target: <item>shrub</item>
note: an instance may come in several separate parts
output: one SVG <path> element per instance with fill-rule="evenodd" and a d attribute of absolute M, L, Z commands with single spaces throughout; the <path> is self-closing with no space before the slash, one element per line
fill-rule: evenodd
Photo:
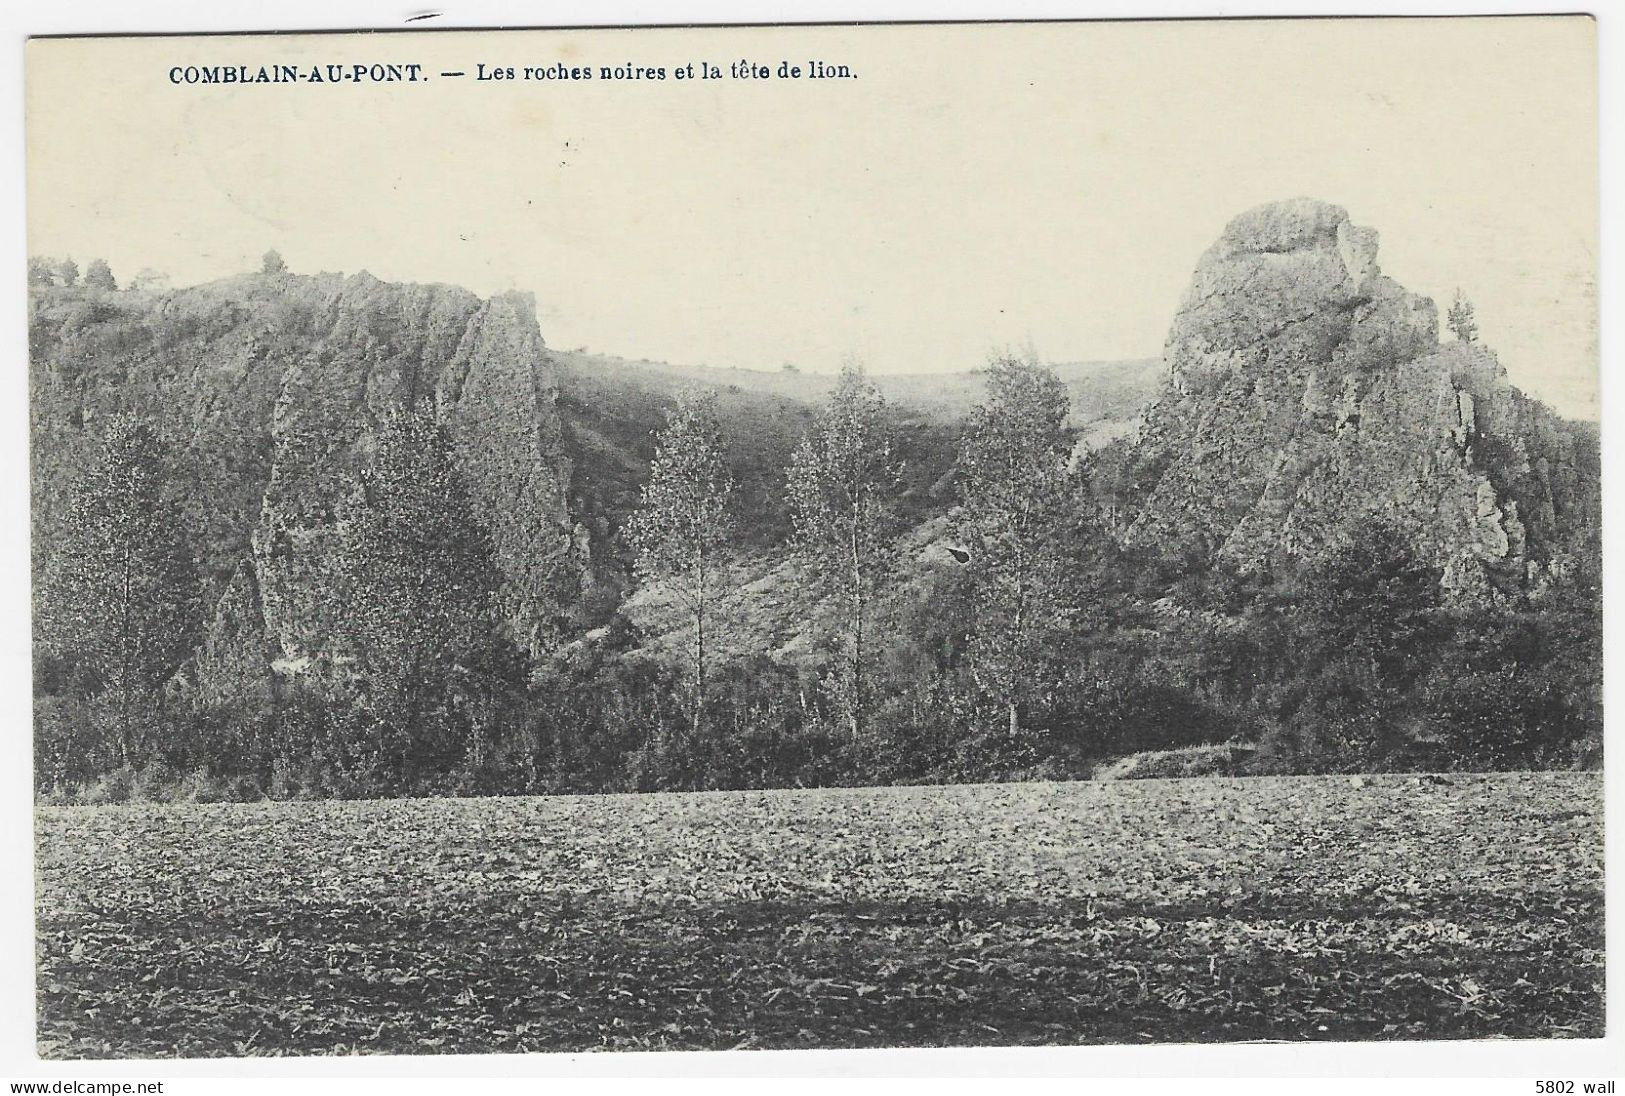
<path fill-rule="evenodd" d="M 1092 779 L 1104 781 L 1127 779 L 1173 778 L 1208 776 L 1235 776 L 1247 773 L 1256 748 L 1249 744 L 1231 742 L 1133 754 L 1101 764 L 1092 774 Z"/>

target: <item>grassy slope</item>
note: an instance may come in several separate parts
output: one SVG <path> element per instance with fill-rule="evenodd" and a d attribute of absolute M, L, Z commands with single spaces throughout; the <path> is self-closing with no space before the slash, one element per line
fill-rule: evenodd
<path fill-rule="evenodd" d="M 750 553 L 779 548 L 791 529 L 784 475 L 794 451 L 810 426 L 828 385 L 822 389 L 776 385 L 776 375 L 738 370 L 684 370 L 658 363 L 639 363 L 554 352 L 560 364 L 559 406 L 572 462 L 572 510 L 596 538 L 595 549 L 629 565 L 616 534 L 638 502 L 654 450 L 654 433 L 663 426 L 676 393 L 688 383 L 701 383 L 715 392 L 731 470 L 736 482 L 737 543 Z M 943 510 L 948 501 L 945 477 L 953 464 L 958 428 L 910 405 L 900 404 L 896 455 L 904 466 L 900 508 L 907 522 L 916 522 Z M 756 380 L 741 385 L 726 381 L 725 377 L 748 375 Z"/>
<path fill-rule="evenodd" d="M 617 534 L 637 504 L 654 448 L 653 437 L 678 391 L 689 384 L 715 393 L 736 486 L 737 537 L 744 588 L 718 622 L 722 650 L 786 652 L 807 642 L 803 593 L 786 567 L 784 546 L 791 527 L 784 475 L 791 456 L 836 379 L 828 374 L 691 366 L 551 349 L 559 365 L 559 405 L 572 464 L 572 511 L 592 535 L 594 557 L 613 584 L 629 586 L 630 555 Z M 904 468 L 899 511 L 905 527 L 914 527 L 907 550 L 911 558 L 926 550 L 952 500 L 951 474 L 961 418 L 986 397 L 981 371 L 937 374 L 876 375 L 873 379 L 899 411 L 898 457 Z M 1086 445 L 1098 446 L 1133 430 L 1139 410 L 1162 377 L 1159 360 L 1054 364 L 1073 397 L 1073 421 Z M 659 589 L 630 590 L 627 610 L 649 637 L 649 646 L 665 650 L 685 643 L 682 620 Z"/>
<path fill-rule="evenodd" d="M 1452 777 L 1446 785 L 1399 777 L 1270 779 L 150 808 L 42 808 L 38 811 L 40 1050 L 51 1057 L 1048 1043 L 1171 1040 L 1599 1036 L 1603 1025 L 1601 776 L 1547 773 Z"/>
<path fill-rule="evenodd" d="M 834 386 L 835 376 L 829 373 L 690 366 L 555 349 L 550 352 L 567 369 L 639 388 L 672 390 L 690 384 L 727 393 L 746 393 L 808 405 L 820 404 Z M 1047 363 L 1067 385 L 1073 402 L 1072 424 L 1083 428 L 1100 421 L 1120 422 L 1131 420 L 1155 393 L 1165 373 L 1160 358 L 1126 360 Z M 985 398 L 985 388 L 982 370 L 935 373 L 875 374 L 870 377 L 889 401 L 943 423 L 960 418 Z"/>

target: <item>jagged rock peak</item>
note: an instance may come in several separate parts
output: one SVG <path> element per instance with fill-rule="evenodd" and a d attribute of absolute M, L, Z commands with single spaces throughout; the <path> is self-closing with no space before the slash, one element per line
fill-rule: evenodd
<path fill-rule="evenodd" d="M 1262 204 L 1238 215 L 1229 222 L 1216 245 L 1233 253 L 1246 252 L 1282 253 L 1312 247 L 1329 241 L 1360 246 L 1366 263 L 1374 262 L 1378 236 L 1374 229 L 1354 226 L 1345 208 L 1311 198 L 1300 197 Z"/>
<path fill-rule="evenodd" d="M 1595 555 L 1596 479 L 1594 448 L 1569 426 L 1510 386 L 1493 352 L 1477 344 L 1438 342 L 1436 307 L 1380 273 L 1376 231 L 1353 224 L 1343 208 L 1305 198 L 1259 206 L 1235 218 L 1200 259 L 1165 345 L 1166 387 L 1145 412 L 1138 436 L 1129 448 L 1114 510 L 1128 544 L 1177 544 L 1194 557 L 1251 568 L 1315 556 L 1384 522 L 1408 536 L 1420 558 L 1441 568 L 1445 586 L 1464 600 L 1511 596 L 1580 569 Z"/>
<path fill-rule="evenodd" d="M 343 611 L 336 594 L 346 508 L 375 453 L 378 427 L 390 413 L 410 404 L 429 402 L 447 425 L 476 515 L 489 529 L 496 552 L 508 625 L 516 641 L 539 650 L 580 557 L 568 496 L 571 473 L 556 405 L 557 367 L 541 336 L 531 295 L 511 292 L 486 299 L 452 285 L 390 283 L 362 271 L 352 275 L 245 274 L 161 294 L 108 294 L 92 299 L 55 287 L 30 295 L 30 358 L 35 461 L 33 511 L 36 544 L 51 545 L 65 522 L 68 487 L 96 457 L 99 416 L 122 410 L 150 419 L 170 439 L 188 528 L 194 530 L 206 597 L 218 607 L 204 669 L 234 666 L 262 630 L 281 657 L 296 661 L 327 651 Z"/>
<path fill-rule="evenodd" d="M 1171 379 L 1180 391 L 1201 391 L 1229 374 L 1289 370 L 1328 363 L 1341 371 L 1390 365 L 1428 353 L 1437 346 L 1437 310 L 1430 299 L 1410 293 L 1382 274 L 1377 262 L 1378 236 L 1376 230 L 1354 224 L 1344 208 L 1305 197 L 1258 206 L 1234 218 L 1200 260 L 1164 348 Z"/>

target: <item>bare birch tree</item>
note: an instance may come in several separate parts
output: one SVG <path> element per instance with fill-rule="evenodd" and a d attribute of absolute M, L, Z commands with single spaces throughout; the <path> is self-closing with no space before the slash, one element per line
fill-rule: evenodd
<path fill-rule="evenodd" d="M 1065 386 L 1047 366 L 1006 356 L 992 361 L 987 372 L 988 399 L 971 414 L 959 451 L 956 478 L 961 503 L 955 524 L 971 571 L 976 608 L 970 660 L 978 685 L 1007 709 L 1010 736 L 1019 734 L 1022 702 L 1039 688 L 1049 640 L 1066 618 L 1071 599 L 1069 577 L 1077 499 L 1076 482 L 1070 467 L 1072 436 L 1065 424 L 1071 402 Z"/>
<path fill-rule="evenodd" d="M 855 364 L 842 370 L 834 392 L 792 457 L 788 483 L 794 529 L 792 544 L 797 559 L 837 603 L 842 657 L 836 693 L 854 741 L 861 741 L 868 694 L 866 679 L 875 592 L 894 567 L 892 498 L 901 473 L 894 452 L 894 421 L 883 396 Z"/>
<path fill-rule="evenodd" d="M 726 576 L 724 554 L 731 529 L 730 505 L 734 484 L 725 459 L 725 449 L 714 394 L 684 391 L 657 436 L 656 450 L 639 506 L 623 535 L 636 552 L 635 569 L 641 579 L 663 583 L 682 605 L 692 626 L 693 636 L 689 651 L 692 692 L 691 720 L 697 734 L 704 724 L 708 660 L 707 626 L 725 591 Z"/>

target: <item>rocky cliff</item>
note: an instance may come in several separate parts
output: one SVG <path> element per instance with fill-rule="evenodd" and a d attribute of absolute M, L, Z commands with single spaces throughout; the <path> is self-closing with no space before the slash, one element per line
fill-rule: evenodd
<path fill-rule="evenodd" d="M 70 484 L 92 459 L 103 416 L 129 410 L 159 424 L 176 456 L 175 480 L 215 610 L 196 668 L 243 682 L 266 660 L 292 667 L 323 649 L 337 613 L 333 576 L 343 511 L 371 457 L 381 416 L 415 398 L 431 400 L 452 434 L 474 506 L 487 524 L 502 575 L 504 608 L 514 639 L 536 654 L 549 646 L 590 553 L 602 573 L 616 569 L 614 533 L 643 485 L 651 443 L 676 384 L 698 378 L 555 357 L 544 345 L 528 296 L 481 298 L 455 287 L 383 284 L 372 276 L 248 275 L 167 294 L 44 287 L 31 292 L 33 516 L 37 574 L 58 541 Z M 1207 562 L 1254 568 L 1309 558 L 1383 520 L 1402 528 L 1459 598 L 1518 601 L 1578 572 L 1593 573 L 1599 556 L 1599 460 L 1595 426 L 1564 421 L 1511 387 L 1493 353 L 1480 345 L 1439 341 L 1435 306 L 1381 274 L 1375 236 L 1335 206 L 1302 200 L 1264 206 L 1237 217 L 1199 262 L 1164 349 L 1161 386 L 1132 436 L 1098 457 L 1119 536 L 1131 544 L 1181 547 Z M 740 543 L 745 552 L 772 552 L 786 533 L 782 467 L 809 419 L 809 404 L 778 389 L 756 391 L 743 372 L 718 386 L 743 508 L 753 518 Z M 901 505 L 911 523 L 927 523 L 950 505 L 955 426 L 910 412 L 899 440 L 909 476 Z M 1095 394 L 1090 425 L 1125 428 L 1145 370 L 1133 367 Z M 762 374 L 781 386 L 806 379 Z"/>
<path fill-rule="evenodd" d="M 1165 383 L 1126 454 L 1116 515 L 1123 538 L 1133 544 L 1177 543 L 1203 559 L 1249 568 L 1312 555 L 1380 520 L 1406 531 L 1422 558 L 1443 569 L 1445 585 L 1458 597 L 1472 600 L 1514 598 L 1536 592 L 1597 556 L 1600 499 L 1595 429 L 1564 421 L 1511 386 L 1493 352 L 1479 345 L 1439 341 L 1436 306 L 1380 273 L 1375 230 L 1354 225 L 1342 208 L 1302 198 L 1263 206 L 1236 217 L 1199 262 L 1164 347 Z"/>
<path fill-rule="evenodd" d="M 566 499 L 570 472 L 555 405 L 555 367 L 544 346 L 529 296 L 505 295 L 486 301 L 455 287 L 386 284 L 364 273 L 354 276 L 249 275 L 162 295 L 54 289 L 35 290 L 30 306 L 36 568 L 43 565 L 65 514 L 67 486 L 92 457 L 101 416 L 129 410 L 159 423 L 176 456 L 176 475 L 216 613 L 208 634 L 239 648 L 261 630 L 280 657 L 295 662 L 320 649 L 333 624 L 333 572 L 342 506 L 369 461 L 380 416 L 415 399 L 431 399 L 457 444 L 462 472 L 496 549 L 508 622 L 521 645 L 539 646 L 556 607 L 549 598 L 556 572 L 579 566 Z"/>

